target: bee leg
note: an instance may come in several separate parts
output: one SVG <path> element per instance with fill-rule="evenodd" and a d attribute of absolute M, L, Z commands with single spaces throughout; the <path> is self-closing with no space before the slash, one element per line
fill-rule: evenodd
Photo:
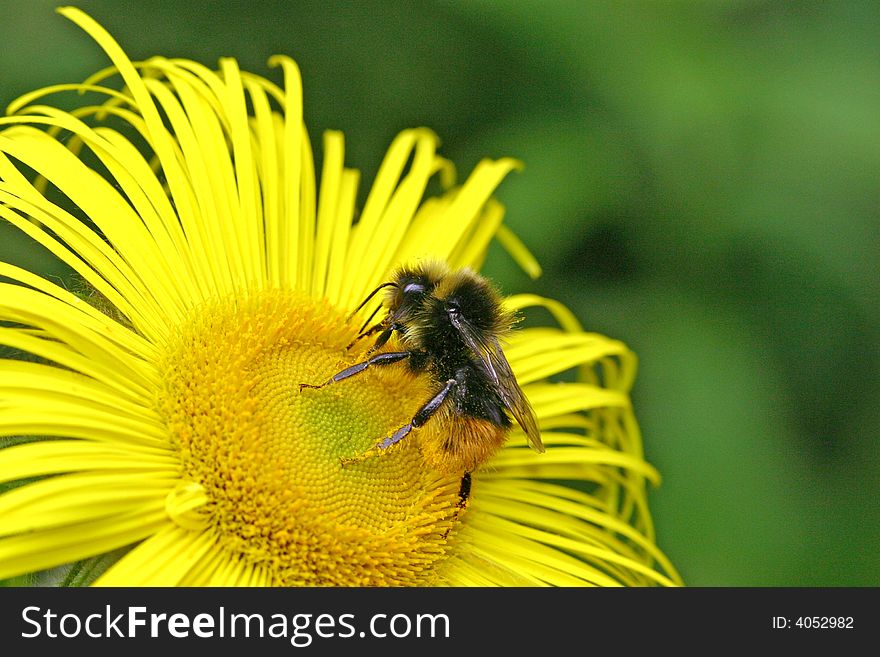
<path fill-rule="evenodd" d="M 383 450 L 398 442 L 408 435 L 413 428 L 418 428 L 424 425 L 430 418 L 441 406 L 453 388 L 458 382 L 454 379 L 450 379 L 444 385 L 439 392 L 416 412 L 411 421 L 377 444 L 376 447 Z"/>
<path fill-rule="evenodd" d="M 413 429 L 423 426 L 440 407 L 457 383 L 456 379 L 451 379 L 446 382 L 441 390 L 417 411 L 412 420 L 398 429 L 390 436 L 385 438 L 373 447 L 356 457 L 342 459 L 343 465 L 361 461 L 378 454 L 404 439 Z"/>
<path fill-rule="evenodd" d="M 472 481 L 470 472 L 465 472 L 462 477 L 459 492 L 459 501 L 457 505 L 457 510 L 463 509 L 467 504 L 470 494 Z"/>
<path fill-rule="evenodd" d="M 371 347 L 366 352 L 367 355 L 374 353 L 387 343 L 394 331 L 401 329 L 401 325 L 396 323 L 389 325 L 385 325 L 384 320 L 366 330 L 362 330 L 346 347 L 346 351 L 356 344 L 361 338 L 369 336 L 381 330 L 382 332 Z"/>
<path fill-rule="evenodd" d="M 454 511 L 449 528 L 444 533 L 443 537 L 445 540 L 458 518 L 460 514 L 467 505 L 470 496 L 472 480 L 470 472 L 465 472 L 461 479 L 459 491 L 459 500 Z"/>
<path fill-rule="evenodd" d="M 378 323 L 365 330 L 365 325 L 354 339 L 346 346 L 345 351 L 350 350 L 357 342 L 363 338 L 368 337 L 383 329 L 384 326 L 382 322 L 378 322 Z"/>
<path fill-rule="evenodd" d="M 412 355 L 412 351 L 402 351 L 400 352 L 388 352 L 376 355 L 371 357 L 367 360 L 353 365 L 342 370 L 323 383 L 316 385 L 305 383 L 300 383 L 299 386 L 300 391 L 306 388 L 315 389 L 319 389 L 328 385 L 338 382 L 362 372 L 371 366 L 379 366 L 392 364 L 400 361 Z"/>
<path fill-rule="evenodd" d="M 373 345 L 368 349 L 367 354 L 371 354 L 382 348 L 390 338 L 394 331 L 399 330 L 402 326 L 396 323 L 392 323 L 391 325 L 386 327 L 380 334 Z"/>

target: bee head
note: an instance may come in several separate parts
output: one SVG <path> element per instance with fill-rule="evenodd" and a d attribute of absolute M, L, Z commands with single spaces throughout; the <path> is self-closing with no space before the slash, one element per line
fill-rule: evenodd
<path fill-rule="evenodd" d="M 445 273 L 436 263 L 429 263 L 410 268 L 406 267 L 400 269 L 393 278 L 394 285 L 386 294 L 386 306 L 391 313 L 399 317 L 410 314 L 423 305 L 425 299 L 430 296 Z"/>

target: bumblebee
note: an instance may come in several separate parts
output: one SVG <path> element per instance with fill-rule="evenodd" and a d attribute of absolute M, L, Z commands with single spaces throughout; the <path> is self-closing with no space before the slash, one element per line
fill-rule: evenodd
<path fill-rule="evenodd" d="M 388 449 L 431 421 L 430 429 L 420 432 L 421 450 L 426 463 L 444 474 L 462 474 L 459 508 L 466 504 L 470 492 L 471 472 L 493 455 L 505 442 L 512 425 L 508 412 L 522 428 L 531 447 L 538 452 L 544 451 L 534 412 L 518 384 L 504 355 L 499 340 L 511 327 L 515 317 L 503 309 L 499 294 L 485 278 L 468 269 L 451 270 L 445 263 L 430 261 L 397 270 L 392 279 L 376 288 L 354 312 L 359 311 L 380 290 L 387 288 L 384 301 L 362 326 L 355 341 L 378 334 L 364 361 L 347 367 L 320 385 L 300 384 L 300 388 L 320 388 L 343 381 L 370 368 L 404 363 L 415 373 L 426 373 L 435 387 L 435 392 L 414 414 L 409 422 L 383 439 L 359 458 L 347 459 L 353 462 Z M 394 334 L 399 350 L 380 351 Z M 386 312 L 385 317 L 370 327 L 374 316 L 383 307 Z"/>

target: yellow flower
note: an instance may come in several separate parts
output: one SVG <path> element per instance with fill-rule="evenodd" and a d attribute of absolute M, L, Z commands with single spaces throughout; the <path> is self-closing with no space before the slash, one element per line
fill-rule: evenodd
<path fill-rule="evenodd" d="M 360 214 L 355 209 L 359 173 L 344 166 L 344 139 L 338 131 L 324 134 L 322 171 L 318 177 L 302 115 L 301 79 L 294 61 L 279 56 L 270 62 L 283 70 L 283 89 L 223 58 L 217 73 L 191 61 L 159 58 L 135 64 L 97 23 L 75 8 L 61 9 L 105 50 L 114 65 L 83 83 L 39 90 L 15 102 L 0 123 L 0 215 L 76 271 L 90 291 L 80 295 L 8 263 L 0 263 L 0 344 L 28 356 L 0 361 L 0 480 L 8 484 L 0 499 L 0 579 L 105 555 L 98 585 L 635 585 L 680 583 L 677 573 L 656 546 L 644 489 L 658 475 L 645 461 L 628 393 L 635 373 L 635 357 L 622 343 L 584 331 L 559 303 L 526 294 L 504 300 L 511 311 L 539 305 L 548 308 L 561 326 L 514 331 L 504 350 L 538 417 L 547 453 L 533 453 L 518 427 L 500 453 L 474 474 L 471 499 L 458 510 L 460 477 L 436 472 L 423 462 L 417 431 L 385 454 L 342 465 L 409 419 L 426 398 L 426 382 L 403 367 L 379 368 L 323 390 L 300 393 L 297 383 L 320 381 L 363 357 L 365 345 L 346 350 L 370 307 L 349 322 L 347 315 L 400 265 L 438 257 L 454 267 L 479 267 L 493 236 L 533 273 L 538 266 L 502 223 L 503 207 L 490 197 L 515 161 L 482 161 L 461 186 L 428 129 L 406 130 L 393 141 Z M 43 102 L 46 96 L 70 89 L 98 99 L 67 113 Z M 436 175 L 444 191 L 425 199 L 427 184 Z M 574 369 L 566 384 L 547 379 Z M 103 85 L 118 73 L 123 89 Z"/>

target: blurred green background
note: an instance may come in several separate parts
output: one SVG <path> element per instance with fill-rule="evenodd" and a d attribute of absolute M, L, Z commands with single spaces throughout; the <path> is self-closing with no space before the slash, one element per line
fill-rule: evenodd
<path fill-rule="evenodd" d="M 391 138 L 403 127 L 429 125 L 443 138 L 443 152 L 466 174 L 481 156 L 516 155 L 527 167 L 504 182 L 499 195 L 508 206 L 508 220 L 545 267 L 545 276 L 532 283 L 496 248 L 485 269 L 507 292 L 532 291 L 559 299 L 574 309 L 587 328 L 625 340 L 641 357 L 634 399 L 649 457 L 665 480 L 650 496 L 660 542 L 690 585 L 811 586 L 880 585 L 880 453 L 877 438 L 880 421 L 880 294 L 880 2 L 541 2 L 476 0 L 459 2 L 212 2 L 87 0 L 77 3 L 111 31 L 134 59 L 159 54 L 190 57 L 214 67 L 220 55 L 236 56 L 244 68 L 279 79 L 265 62 L 274 52 L 292 55 L 303 69 L 306 117 L 316 149 L 324 128 L 346 132 L 347 161 L 371 179 Z M 46 84 L 80 80 L 107 63 L 97 47 L 42 0 L 3 1 L 0 34 L 0 104 Z M 0 258 L 58 274 L 17 235 L 0 226 Z"/>

